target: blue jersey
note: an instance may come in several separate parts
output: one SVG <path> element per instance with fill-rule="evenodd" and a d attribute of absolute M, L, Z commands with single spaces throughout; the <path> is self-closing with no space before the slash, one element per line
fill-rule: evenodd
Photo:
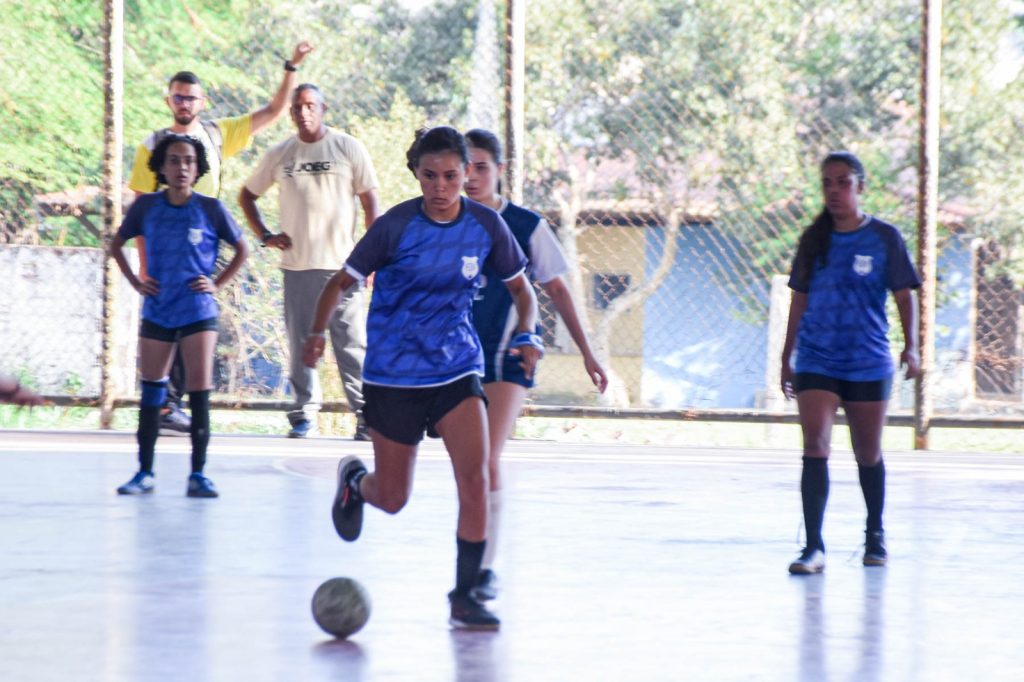
<path fill-rule="evenodd" d="M 486 363 L 495 368 L 496 380 L 502 380 L 501 371 L 511 338 L 516 332 L 518 317 L 511 294 L 498 276 L 485 264 L 480 288 L 473 301 L 473 323 L 482 344 Z M 544 284 L 567 272 L 568 264 L 554 234 L 543 217 L 527 209 L 503 200 L 500 213 L 529 261 L 528 272 L 530 279 Z"/>
<path fill-rule="evenodd" d="M 192 291 L 189 284 L 200 275 L 211 276 L 217 256 L 220 239 L 234 245 L 241 237 L 241 231 L 222 203 L 214 198 L 194 193 L 183 206 L 169 204 L 163 191 L 139 196 L 131 206 L 117 234 L 125 241 L 141 235 L 146 243 L 146 263 L 149 276 L 159 283 L 159 295 L 144 297 L 142 318 L 166 328 L 178 328 L 198 321 L 218 317 L 218 306 L 213 294 Z"/>
<path fill-rule="evenodd" d="M 886 292 L 920 287 L 920 281 L 899 231 L 894 226 L 874 218 L 870 218 L 854 232 L 832 232 L 826 266 L 816 263 L 808 281 L 798 281 L 795 272 L 791 272 L 789 286 L 796 291 L 807 294 L 807 307 L 799 324 L 796 352 L 795 372 L 815 373 L 850 381 L 878 381 L 892 376 L 894 369 L 887 335 Z"/>
<path fill-rule="evenodd" d="M 377 219 L 347 258 L 345 269 L 360 279 L 376 272 L 367 323 L 367 351 L 363 369 L 364 383 L 401 387 L 421 387 L 443 385 L 468 374 L 483 374 L 481 347 L 471 321 L 472 300 L 480 283 L 482 266 L 489 266 L 500 280 L 510 280 L 525 270 L 526 259 L 505 223 L 494 210 L 462 197 L 459 217 L 451 223 L 436 223 L 422 212 L 422 197 L 399 204 Z"/>

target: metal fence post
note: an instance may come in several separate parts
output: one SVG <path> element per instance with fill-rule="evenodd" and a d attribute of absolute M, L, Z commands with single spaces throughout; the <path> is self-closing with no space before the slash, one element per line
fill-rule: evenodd
<path fill-rule="evenodd" d="M 522 146 L 525 124 L 524 102 L 525 58 L 525 0 L 508 0 L 507 5 L 505 41 L 506 45 L 506 69 L 505 90 L 506 138 L 505 142 L 506 160 L 506 177 L 509 199 L 515 203 L 522 203 L 523 191 L 523 157 Z"/>
<path fill-rule="evenodd" d="M 121 221 L 122 205 L 122 167 L 121 152 L 123 136 L 123 33 L 124 17 L 122 0 L 105 0 L 103 29 L 104 47 L 104 130 L 102 185 L 102 219 L 103 245 L 105 249 Z M 107 256 L 103 260 L 104 265 L 102 307 L 102 347 L 101 351 L 100 426 L 104 429 L 111 429 L 115 397 L 113 376 L 115 320 L 115 280 L 120 275 L 113 260 Z"/>
<path fill-rule="evenodd" d="M 914 449 L 928 449 L 933 405 L 932 385 L 935 362 L 936 237 L 939 154 L 940 70 L 942 7 L 942 0 L 922 0 L 921 84 L 919 155 L 919 189 L 917 223 L 918 238 L 917 257 L 922 283 L 919 295 L 919 345 L 922 373 L 915 381 L 914 422 L 915 432 Z"/>

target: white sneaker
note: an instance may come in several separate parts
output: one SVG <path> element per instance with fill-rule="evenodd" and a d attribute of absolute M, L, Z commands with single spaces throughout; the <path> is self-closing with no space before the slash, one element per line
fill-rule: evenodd
<path fill-rule="evenodd" d="M 796 574 L 802 575 L 822 573 L 825 567 L 825 554 L 821 550 L 805 548 L 799 557 L 789 565 L 789 573 Z"/>

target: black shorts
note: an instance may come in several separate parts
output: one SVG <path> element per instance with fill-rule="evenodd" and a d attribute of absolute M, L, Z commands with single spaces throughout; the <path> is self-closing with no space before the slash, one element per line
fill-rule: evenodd
<path fill-rule="evenodd" d="M 217 318 L 208 318 L 179 327 L 173 328 L 164 327 L 143 319 L 140 325 L 139 337 L 170 343 L 174 343 L 185 337 L 201 332 L 210 331 L 218 331 L 218 325 Z"/>
<path fill-rule="evenodd" d="M 794 390 L 798 393 L 805 390 L 824 390 L 838 395 L 843 402 L 873 402 L 889 400 L 892 384 L 892 376 L 877 381 L 850 381 L 812 373 L 796 373 L 793 380 Z"/>
<path fill-rule="evenodd" d="M 487 402 L 478 374 L 472 374 L 440 386 L 403 388 L 364 384 L 363 389 L 364 404 L 363 416 L 367 425 L 389 439 L 407 445 L 415 446 L 423 439 L 424 430 L 430 438 L 437 438 L 436 425 L 443 417 L 467 398 L 478 397 Z"/>

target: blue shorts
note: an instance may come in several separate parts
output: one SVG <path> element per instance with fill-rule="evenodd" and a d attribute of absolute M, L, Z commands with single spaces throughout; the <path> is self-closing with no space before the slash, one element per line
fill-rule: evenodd
<path fill-rule="evenodd" d="M 367 426 L 391 440 L 414 447 L 423 439 L 424 430 L 430 438 L 439 438 L 436 428 L 437 423 L 467 398 L 478 397 L 488 404 L 478 375 L 471 374 L 440 386 L 400 388 L 363 383 L 364 406 L 362 412 Z"/>
<path fill-rule="evenodd" d="M 885 379 L 872 381 L 850 381 L 813 373 L 795 373 L 793 381 L 794 390 L 798 393 L 804 390 L 824 390 L 838 395 L 843 402 L 873 402 L 889 400 L 893 380 L 891 375 Z"/>
<path fill-rule="evenodd" d="M 484 372 L 483 383 L 487 384 L 502 381 L 513 383 L 529 389 L 536 385 L 533 377 L 527 378 L 520 364 L 521 361 L 519 357 L 504 352 L 499 374 L 496 369 L 495 351 L 489 352 L 485 350 L 484 359 Z M 533 376 L 536 377 L 536 368 Z"/>
<path fill-rule="evenodd" d="M 143 338 L 151 339 L 170 343 L 174 343 L 185 337 L 201 332 L 210 331 L 218 331 L 218 325 L 217 318 L 209 318 L 175 328 L 169 328 L 158 325 L 148 320 L 143 319 L 140 325 L 139 336 Z"/>

